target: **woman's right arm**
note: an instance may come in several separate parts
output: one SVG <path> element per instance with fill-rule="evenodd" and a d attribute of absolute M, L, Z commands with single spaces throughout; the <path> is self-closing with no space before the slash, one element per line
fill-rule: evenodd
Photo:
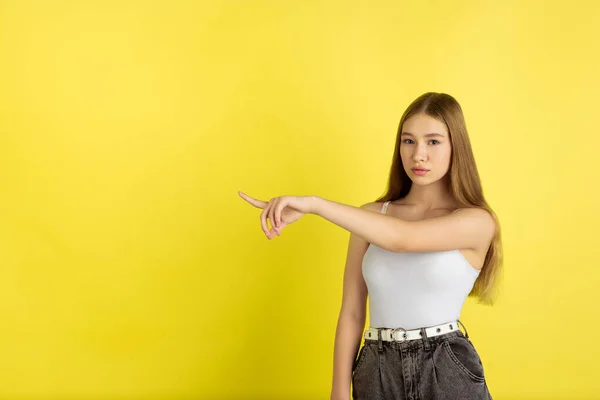
<path fill-rule="evenodd" d="M 353 365 L 360 346 L 365 325 L 367 292 L 367 288 L 362 275 L 362 259 L 370 243 L 352 233 L 350 236 L 344 274 L 342 304 L 337 324 L 334 349 L 333 374 L 331 400 L 349 400 Z"/>

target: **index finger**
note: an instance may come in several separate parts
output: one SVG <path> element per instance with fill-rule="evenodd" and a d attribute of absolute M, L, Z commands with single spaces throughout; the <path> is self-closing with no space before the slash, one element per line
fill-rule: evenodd
<path fill-rule="evenodd" d="M 252 205 L 257 208 L 263 208 L 269 203 L 255 199 L 247 195 L 240 191 L 238 191 L 238 194 L 244 199 Z"/>

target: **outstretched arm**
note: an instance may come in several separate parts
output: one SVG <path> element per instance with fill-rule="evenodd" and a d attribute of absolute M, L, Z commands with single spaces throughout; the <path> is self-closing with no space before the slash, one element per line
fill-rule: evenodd
<path fill-rule="evenodd" d="M 314 196 L 313 202 L 312 213 L 321 217 L 363 238 L 370 243 L 390 251 L 403 252 L 420 252 L 475 248 L 484 240 L 492 236 L 495 230 L 495 223 L 492 217 L 486 210 L 475 208 L 465 208 L 447 215 L 418 221 L 408 221 L 369 210 L 364 207 L 356 207 Z"/>
<path fill-rule="evenodd" d="M 273 198 L 268 202 L 260 201 L 240 192 L 240 196 L 256 207 L 263 209 L 261 216 L 261 225 L 264 232 L 269 239 L 279 234 L 285 226 L 292 223 L 305 214 L 317 215 L 341 227 L 375 245 L 390 251 L 399 252 L 416 252 L 439 251 L 458 249 L 475 249 L 483 243 L 487 243 L 495 233 L 495 220 L 486 210 L 478 208 L 465 208 L 443 216 L 417 221 L 408 221 L 370 210 L 368 205 L 357 207 L 340 203 L 315 196 L 284 196 Z M 270 230 L 266 221 L 270 221 L 273 226 Z"/>

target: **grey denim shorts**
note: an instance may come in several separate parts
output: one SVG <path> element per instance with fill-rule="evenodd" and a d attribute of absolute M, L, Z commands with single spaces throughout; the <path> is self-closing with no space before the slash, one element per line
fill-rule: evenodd
<path fill-rule="evenodd" d="M 492 399 L 488 389 L 481 360 L 465 329 L 465 335 L 459 330 L 430 338 L 426 337 L 425 329 L 421 329 L 422 339 L 402 342 L 388 342 L 380 340 L 365 340 L 354 363 L 352 377 L 352 396 L 354 400 L 437 400 L 441 399 L 458 400 Z"/>

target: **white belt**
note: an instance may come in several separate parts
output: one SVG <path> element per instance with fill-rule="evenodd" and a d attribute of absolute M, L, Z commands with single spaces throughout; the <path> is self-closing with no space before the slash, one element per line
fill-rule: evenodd
<path fill-rule="evenodd" d="M 406 330 L 402 328 L 393 328 L 388 329 L 384 328 L 375 328 L 371 327 L 365 331 L 364 338 L 368 340 L 378 340 L 378 331 L 381 331 L 381 337 L 383 341 L 388 341 L 401 342 L 420 339 L 422 338 L 420 329 Z M 459 330 L 458 323 L 457 321 L 454 321 L 431 327 L 425 328 L 425 330 L 427 337 L 433 337 Z"/>

